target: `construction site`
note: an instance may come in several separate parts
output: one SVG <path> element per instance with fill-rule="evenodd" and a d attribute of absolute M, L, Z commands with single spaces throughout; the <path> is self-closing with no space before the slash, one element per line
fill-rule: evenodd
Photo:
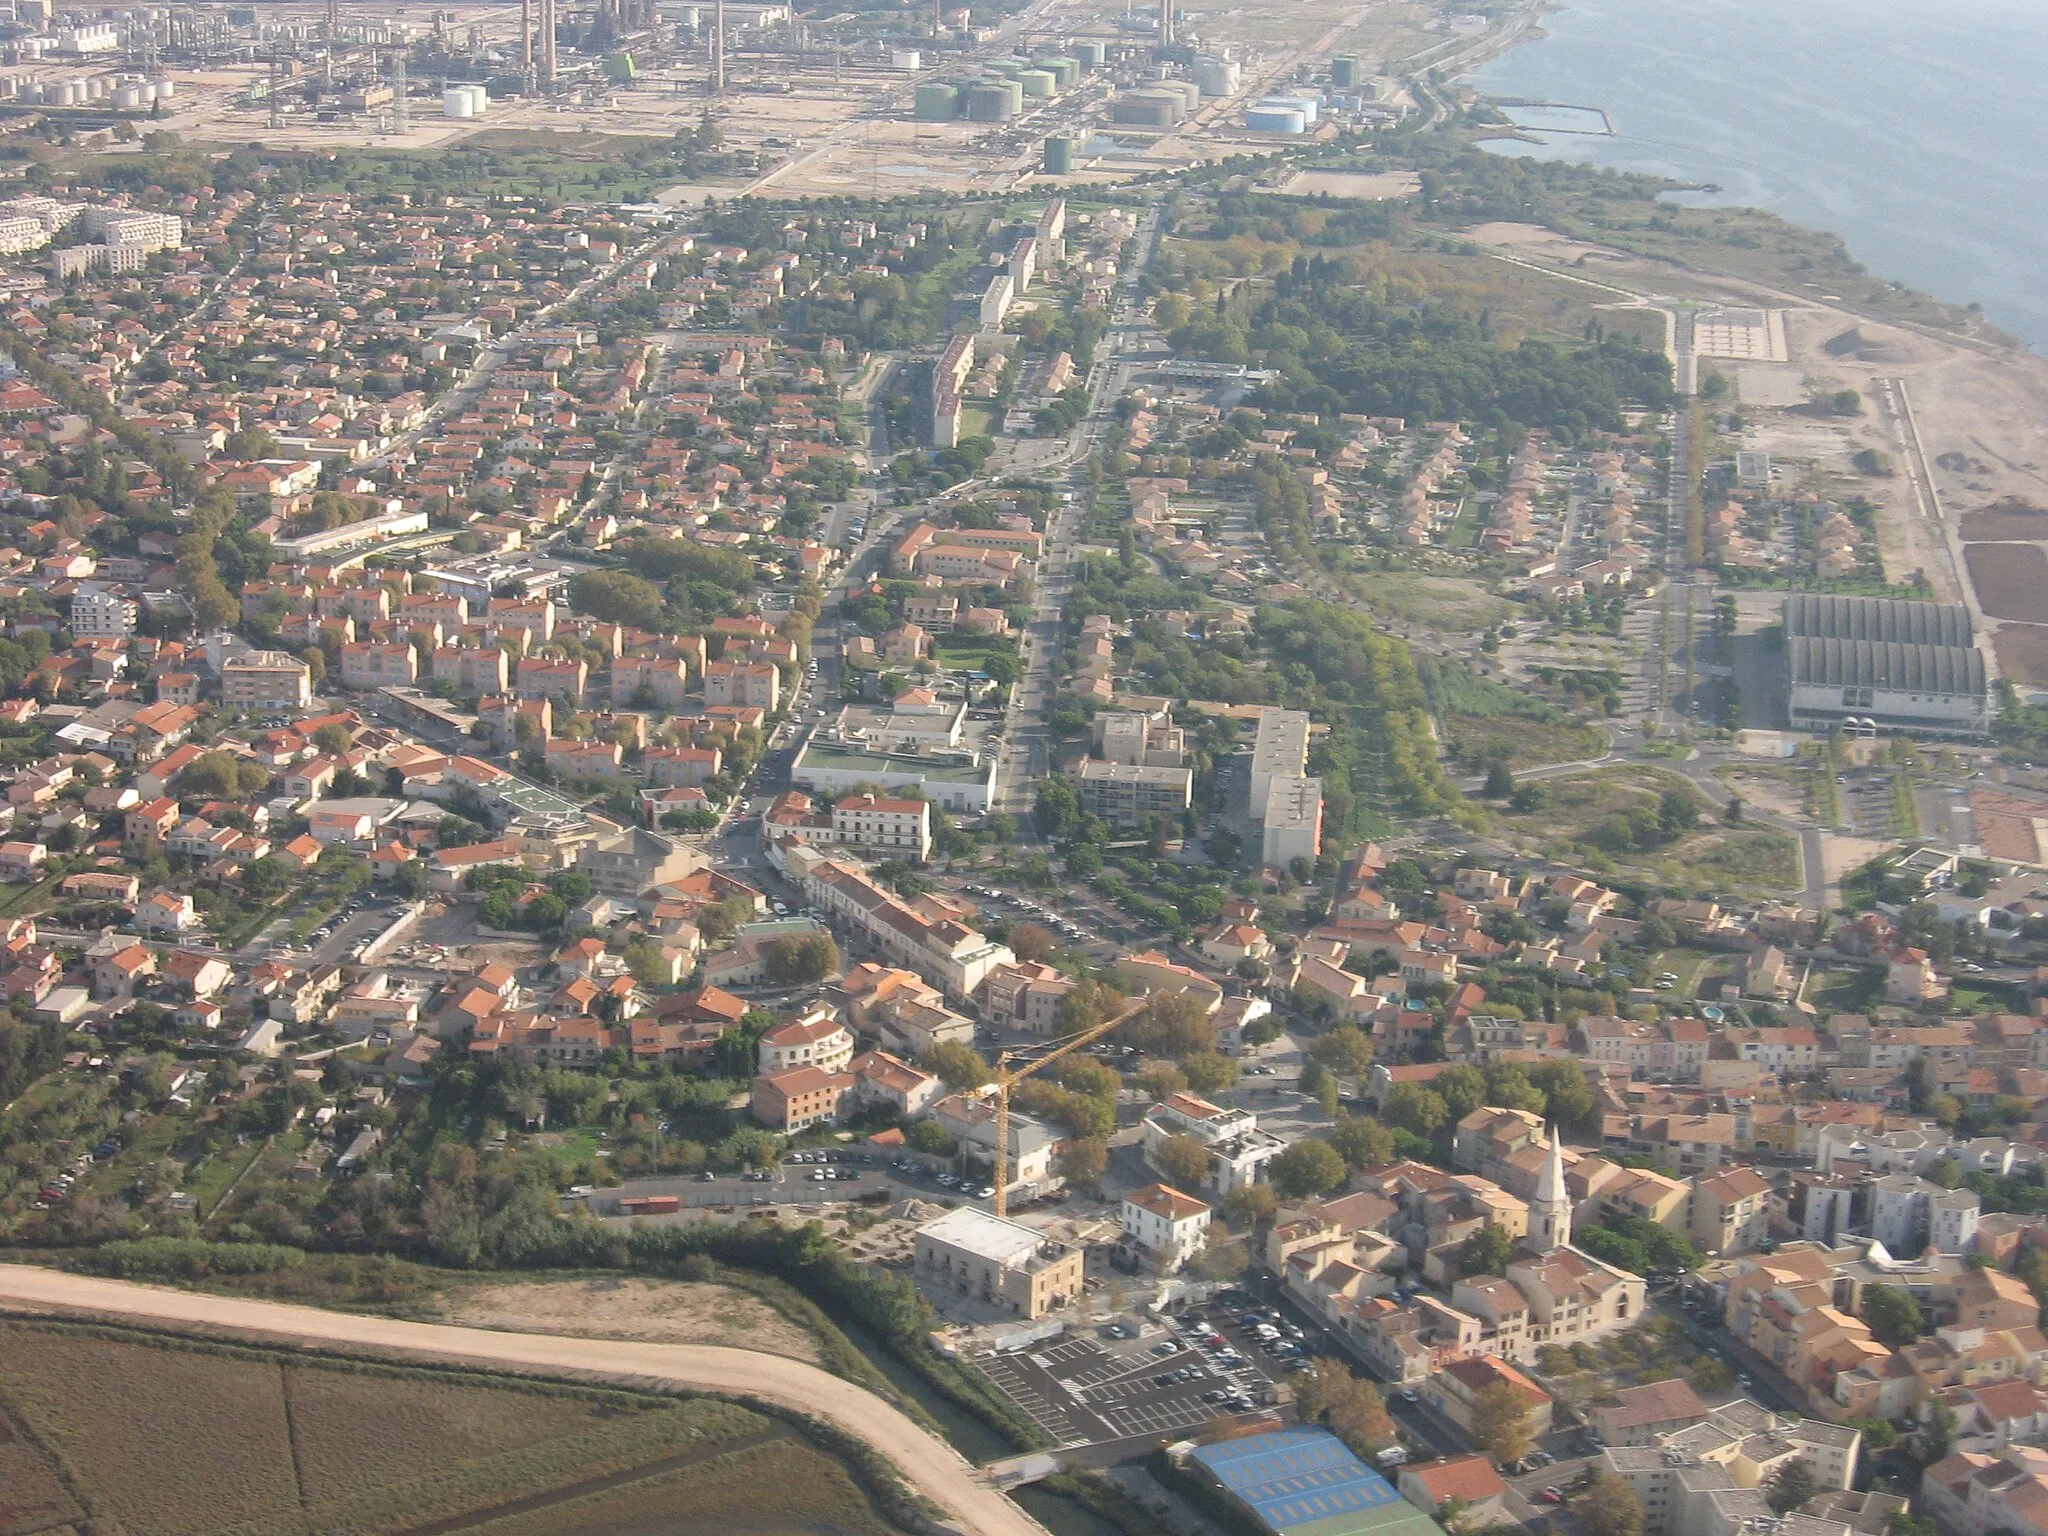
<path fill-rule="evenodd" d="M 1070 185 L 1110 183 L 1395 119 L 1414 107 L 1397 80 L 1470 44 L 1475 21 L 1420 2 L 1360 6 L 1353 0 L 1266 0 L 1205 14 L 1164 1 L 1143 9 L 1088 0 L 1040 0 L 1007 13 L 933 4 L 813 14 L 775 0 L 538 0 L 421 10 L 391 3 L 183 7 L 90 18 L 26 0 L 0 29 L 0 130 L 38 120 L 129 140 L 166 130 L 188 145 L 258 143 L 271 150 L 432 150 L 486 130 L 672 138 L 711 119 L 728 147 L 753 153 L 747 179 L 700 190 L 887 197 L 907 191 L 1006 191 L 1035 178 Z"/>

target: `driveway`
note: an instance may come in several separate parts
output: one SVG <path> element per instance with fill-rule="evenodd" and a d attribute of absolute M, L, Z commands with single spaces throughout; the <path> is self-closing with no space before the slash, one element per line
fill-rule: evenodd
<path fill-rule="evenodd" d="M 828 1420 L 890 1459 L 914 1488 L 946 1509 L 963 1530 L 985 1536 L 1047 1536 L 1043 1528 L 1001 1494 L 954 1449 L 883 1399 L 807 1363 L 728 1347 L 634 1343 L 497 1332 L 328 1312 L 309 1307 L 207 1295 L 73 1275 L 26 1266 L 0 1264 L 0 1309 L 25 1313 L 110 1315 L 173 1327 L 221 1329 L 273 1339 L 405 1354 L 479 1366 L 631 1381 L 660 1388 L 746 1394 Z"/>

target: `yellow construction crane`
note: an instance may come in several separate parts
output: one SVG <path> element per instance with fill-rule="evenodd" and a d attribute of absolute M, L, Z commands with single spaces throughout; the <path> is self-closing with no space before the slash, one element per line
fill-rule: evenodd
<path fill-rule="evenodd" d="M 1129 1004 L 1113 1017 L 1068 1036 L 1051 1050 L 1013 1071 L 1009 1065 L 1017 1052 L 1006 1052 L 999 1056 L 995 1065 L 996 1112 L 994 1158 L 994 1212 L 999 1216 L 1007 1215 L 1008 1148 L 1011 1090 L 1014 1084 L 1077 1049 L 1100 1039 L 1124 1023 L 1143 1008 L 1148 999 L 1141 998 Z"/>

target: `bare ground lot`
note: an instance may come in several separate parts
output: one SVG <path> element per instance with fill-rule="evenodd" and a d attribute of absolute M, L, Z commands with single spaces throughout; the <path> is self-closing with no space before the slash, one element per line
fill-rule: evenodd
<path fill-rule="evenodd" d="M 1993 617 L 2032 623 L 2048 623 L 2048 555 L 2035 545 L 1977 543 L 1966 546 L 1966 559 L 1970 578 L 1984 612 Z"/>
<path fill-rule="evenodd" d="M 1280 189 L 1284 194 L 1294 196 L 1312 196 L 1326 192 L 1330 197 L 1372 201 L 1409 198 L 1420 189 L 1419 174 L 1412 172 L 1354 173 L 1346 172 L 1302 171 L 1295 174 Z"/>
<path fill-rule="evenodd" d="M 2008 498 L 1981 510 L 1965 514 L 1958 523 L 1964 541 L 2048 540 L 2048 509 L 2013 498 Z"/>
<path fill-rule="evenodd" d="M 809 1335 L 761 1301 L 718 1284 L 601 1278 L 476 1286 L 448 1295 L 439 1320 L 478 1328 L 639 1342 L 725 1345 L 815 1362 L 819 1353 Z"/>
<path fill-rule="evenodd" d="M 2001 673 L 2017 682 L 2048 685 L 2048 625 L 2004 623 L 1998 626 L 1993 637 L 1993 647 Z"/>

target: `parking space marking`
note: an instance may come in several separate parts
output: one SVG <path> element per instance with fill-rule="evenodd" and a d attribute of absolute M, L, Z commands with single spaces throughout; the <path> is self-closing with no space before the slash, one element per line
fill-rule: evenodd
<path fill-rule="evenodd" d="M 983 1371 L 1028 1417 L 1062 1446 L 1085 1444 L 1095 1437 L 1062 1406 L 1046 1398 L 1014 1364 L 998 1357 L 981 1363 Z"/>

